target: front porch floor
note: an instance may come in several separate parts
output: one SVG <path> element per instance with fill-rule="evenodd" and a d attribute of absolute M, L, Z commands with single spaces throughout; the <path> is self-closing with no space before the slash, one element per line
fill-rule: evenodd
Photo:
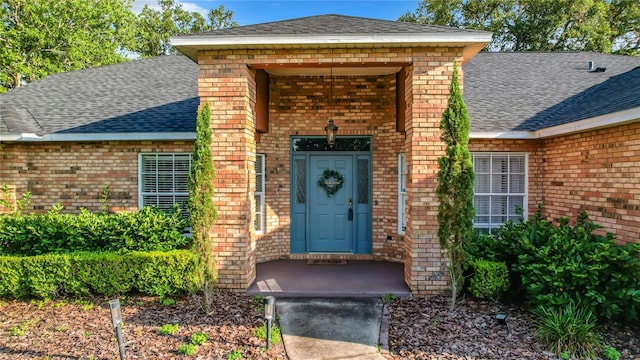
<path fill-rule="evenodd" d="M 348 260 L 345 265 L 333 264 L 320 264 L 308 265 L 306 260 L 280 260 L 256 264 L 256 279 L 247 291 L 247 295 L 255 295 L 283 297 L 381 297 L 387 294 L 392 294 L 399 297 L 406 297 L 412 294 L 404 280 L 404 265 L 400 263 L 364 260 Z"/>

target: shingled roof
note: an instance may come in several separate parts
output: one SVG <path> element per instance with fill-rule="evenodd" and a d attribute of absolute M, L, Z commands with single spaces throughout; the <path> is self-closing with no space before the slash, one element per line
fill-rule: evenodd
<path fill-rule="evenodd" d="M 246 49 L 269 48 L 324 47 L 352 47 L 363 46 L 370 47 L 393 46 L 445 46 L 453 44 L 464 47 L 470 57 L 485 46 L 491 39 L 491 33 L 486 31 L 472 30 L 405 22 L 374 19 L 332 14 L 328 14 L 231 28 L 171 37 L 171 44 L 192 59 L 196 59 L 198 50 L 242 48 Z"/>
<path fill-rule="evenodd" d="M 93 134 L 126 134 L 134 138 L 147 134 L 194 137 L 196 112 L 199 102 L 197 94 L 198 66 L 183 56 L 164 56 L 151 59 L 137 60 L 124 63 L 54 75 L 0 95 L 0 135 L 28 133 L 43 134 L 72 134 L 89 137 Z M 640 58 L 581 52 L 555 53 L 485 53 L 477 55 L 464 66 L 464 98 L 470 114 L 472 133 L 533 131 L 632 109 L 640 109 Z M 606 68 L 604 72 L 589 71 L 589 60 L 597 67 Z"/>
<path fill-rule="evenodd" d="M 332 14 L 328 14 L 250 25 L 185 35 L 184 37 L 195 37 L 204 35 L 225 36 L 265 36 L 270 37 L 276 35 L 295 35 L 306 36 L 311 35 L 344 34 L 423 34 L 427 33 L 474 34 L 482 33 L 489 34 L 489 32 L 415 23 L 375 19 Z"/>
<path fill-rule="evenodd" d="M 640 71 L 636 69 L 640 64 L 640 58 L 585 52 L 551 52 L 503 53 L 481 52 L 464 65 L 464 99 L 469 112 L 472 131 L 481 132 L 534 131 L 598 116 L 640 107 Z M 606 68 L 605 72 L 589 70 L 589 62 L 593 63 L 593 68 Z"/>
<path fill-rule="evenodd" d="M 194 121 L 199 103 L 197 88 L 198 65 L 183 56 L 163 56 L 150 59 L 137 60 L 106 66 L 52 75 L 0 95 L 0 134 L 10 134 L 33 133 L 38 135 L 55 134 L 84 134 L 127 133 L 131 134 L 152 133 L 191 133 L 195 131 Z"/>

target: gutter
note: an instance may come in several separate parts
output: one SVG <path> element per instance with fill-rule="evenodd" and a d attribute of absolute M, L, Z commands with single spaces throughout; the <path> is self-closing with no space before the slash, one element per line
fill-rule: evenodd
<path fill-rule="evenodd" d="M 29 133 L 0 135 L 0 141 L 15 142 L 68 142 L 109 141 L 171 141 L 180 140 L 191 141 L 196 139 L 196 132 L 177 132 L 155 133 L 145 132 L 147 133 L 75 133 L 63 134 L 59 133 L 40 135 Z"/>

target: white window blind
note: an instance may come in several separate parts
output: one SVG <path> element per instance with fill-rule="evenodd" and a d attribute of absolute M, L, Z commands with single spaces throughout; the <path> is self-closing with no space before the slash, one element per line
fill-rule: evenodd
<path fill-rule="evenodd" d="M 265 154 L 257 154 L 255 163 L 256 185 L 254 196 L 255 196 L 255 206 L 254 227 L 256 233 L 263 233 L 264 229 L 264 225 L 265 194 L 264 188 L 265 184 Z"/>
<path fill-rule="evenodd" d="M 474 205 L 476 213 L 474 221 L 474 227 L 488 233 L 504 224 L 508 219 L 516 222 L 520 221 L 521 216 L 517 214 L 517 207 L 525 211 L 524 217 L 526 218 L 527 190 L 527 155 L 520 153 L 473 153 L 472 157 L 475 175 L 474 192 Z"/>
<path fill-rule="evenodd" d="M 398 234 L 404 234 L 406 227 L 406 200 L 407 196 L 406 189 L 407 173 L 406 158 L 404 154 L 399 154 L 398 157 Z"/>
<path fill-rule="evenodd" d="M 171 210 L 175 204 L 179 204 L 183 211 L 182 213 L 185 218 L 188 216 L 187 202 L 189 197 L 188 182 L 191 163 L 191 153 L 156 153 L 152 154 L 140 154 L 139 183 L 139 203 L 141 207 L 146 206 L 156 206 L 163 210 Z"/>

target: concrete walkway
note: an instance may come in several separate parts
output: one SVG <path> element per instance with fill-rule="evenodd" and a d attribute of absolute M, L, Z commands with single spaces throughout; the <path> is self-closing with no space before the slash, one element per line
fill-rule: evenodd
<path fill-rule="evenodd" d="M 386 336 L 380 339 L 383 307 L 381 299 L 377 298 L 323 298 L 319 299 L 299 298 L 277 299 L 276 309 L 286 352 L 290 360 L 322 360 L 354 359 L 361 360 L 368 359 L 375 360 L 384 358 L 380 353 L 381 341 L 386 344 Z"/>

